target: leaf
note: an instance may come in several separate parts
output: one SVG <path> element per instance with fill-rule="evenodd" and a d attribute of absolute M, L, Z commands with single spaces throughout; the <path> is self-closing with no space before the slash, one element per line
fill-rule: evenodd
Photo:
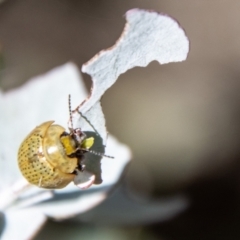
<path fill-rule="evenodd" d="M 72 105 L 77 106 L 87 95 L 79 74 L 77 67 L 72 63 L 68 63 L 53 70 L 41 76 L 32 79 L 20 88 L 5 93 L 1 92 L 0 99 L 0 109 L 2 113 L 0 120 L 0 125 L 2 130 L 0 138 L 2 144 L 0 152 L 1 167 L 0 172 L 1 176 L 0 201 L 0 209 L 5 209 L 9 204 L 11 210 L 19 211 L 23 207 L 41 212 L 47 215 L 58 219 L 67 218 L 85 211 L 98 204 L 106 198 L 106 193 L 118 180 L 131 157 L 130 151 L 128 147 L 120 143 L 112 137 L 108 138 L 106 150 L 107 153 L 116 155 L 116 159 L 105 159 L 99 166 L 102 175 L 97 178 L 104 182 L 99 186 L 94 187 L 91 191 L 81 191 L 73 184 L 68 185 L 65 189 L 52 191 L 41 189 L 34 186 L 25 190 L 27 186 L 26 181 L 21 181 L 22 177 L 17 165 L 17 154 L 18 148 L 21 142 L 25 137 L 35 126 L 40 124 L 45 121 L 54 120 L 56 123 L 67 127 L 67 120 L 69 119 L 68 102 L 68 94 L 71 93 L 72 97 Z M 81 188 L 89 187 L 93 183 L 90 176 L 83 172 L 79 175 Z M 96 123 L 105 121 L 102 111 L 98 116 L 97 114 Z M 93 131 L 88 123 L 87 124 L 84 119 L 82 127 Z M 111 172 L 108 171 L 110 165 L 111 167 Z M 72 193 L 75 198 L 70 198 Z"/>
<path fill-rule="evenodd" d="M 91 76 L 93 82 L 91 95 L 84 105 L 79 106 L 79 110 L 85 115 L 101 98 L 105 91 L 113 85 L 119 76 L 121 74 L 132 68 L 137 66 L 144 67 L 148 65 L 152 61 L 156 60 L 161 64 L 182 61 L 186 59 L 189 49 L 189 42 L 184 31 L 174 19 L 166 15 L 155 12 L 138 9 L 132 9 L 126 13 L 126 18 L 127 22 L 122 34 L 114 46 L 108 49 L 101 51 L 90 60 L 82 66 L 82 72 L 87 73 Z"/>
<path fill-rule="evenodd" d="M 140 199 L 132 198 L 126 194 L 126 188 L 120 187 L 100 205 L 95 208 L 80 215 L 74 219 L 83 222 L 90 222 L 96 224 L 111 226 L 116 225 L 122 225 L 124 226 L 149 224 L 153 222 L 160 222 L 168 220 L 174 217 L 178 214 L 184 211 L 189 205 L 189 200 L 186 196 L 182 195 L 176 195 L 165 197 L 160 198 L 162 199 L 146 199 L 142 198 Z"/>
<path fill-rule="evenodd" d="M 0 92 L 0 109 L 1 113 L 0 122 L 1 131 L 0 140 L 1 144 L 0 157 L 1 166 L 0 173 L 2 181 L 0 183 L 0 190 L 12 184 L 20 178 L 21 176 L 17 163 L 17 154 L 19 146 L 28 133 L 38 125 L 46 121 L 53 120 L 58 124 L 67 127 L 67 120 L 69 119 L 68 100 L 68 94 L 72 94 L 72 105 L 77 105 L 86 98 L 87 94 L 83 82 L 82 83 L 77 67 L 72 63 L 68 63 L 49 72 L 41 76 L 33 78 L 21 87 L 7 92 Z"/>
<path fill-rule="evenodd" d="M 36 210 L 36 211 L 24 209 L 25 210 L 17 211 L 10 211 L 5 215 L 6 219 L 5 227 L 3 232 L 1 236 L 1 240 L 18 239 L 32 239 L 37 233 L 45 222 L 46 220 L 46 216 L 45 216 L 40 212 Z"/>

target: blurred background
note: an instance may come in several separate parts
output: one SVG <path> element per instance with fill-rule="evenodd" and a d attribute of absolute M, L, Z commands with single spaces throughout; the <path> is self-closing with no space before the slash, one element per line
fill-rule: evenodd
<path fill-rule="evenodd" d="M 75 62 L 79 67 L 101 50 L 112 46 L 121 34 L 125 23 L 124 13 L 131 8 L 151 9 L 168 14 L 176 19 L 185 30 L 191 42 L 189 56 L 186 62 L 163 65 L 154 62 L 145 68 L 135 68 L 120 76 L 119 81 L 103 96 L 102 103 L 109 132 L 128 145 L 133 150 L 133 160 L 126 173 L 123 182 L 125 190 L 137 199 L 160 199 L 164 196 L 179 193 L 185 194 L 192 203 L 187 210 L 171 220 L 144 224 L 121 224 L 117 225 L 93 223 L 84 224 L 72 221 L 58 223 L 50 220 L 35 239 L 49 239 L 55 237 L 59 239 L 138 239 L 183 240 L 240 239 L 240 210 L 239 206 L 240 194 L 240 178 L 239 174 L 240 160 L 239 138 L 240 134 L 240 24 L 240 2 L 236 0 L 228 1 L 221 0 L 201 1 L 183 1 L 100 0 L 96 1 L 86 0 L 40 0 L 4 0 L 0 6 L 0 67 L 0 85 L 5 91 L 19 86 L 31 78 L 69 61 Z M 90 89 L 91 81 L 90 77 L 84 73 L 83 77 L 87 88 Z"/>

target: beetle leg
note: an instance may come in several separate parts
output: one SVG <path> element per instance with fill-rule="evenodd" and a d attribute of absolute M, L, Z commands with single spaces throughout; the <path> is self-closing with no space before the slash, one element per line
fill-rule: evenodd
<path fill-rule="evenodd" d="M 78 167 L 79 171 L 83 172 L 84 171 L 86 166 L 83 164 L 79 164 Z"/>

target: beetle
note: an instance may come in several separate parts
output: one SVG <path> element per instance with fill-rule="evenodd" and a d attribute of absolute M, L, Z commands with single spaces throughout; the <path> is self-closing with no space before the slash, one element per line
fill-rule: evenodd
<path fill-rule="evenodd" d="M 18 166 L 23 176 L 27 179 L 29 183 L 36 185 L 42 188 L 53 189 L 58 189 L 67 186 L 75 177 L 78 171 L 84 171 L 84 166 L 82 162 L 85 152 L 90 152 L 99 155 L 104 156 L 106 155 L 89 150 L 94 145 L 94 138 L 92 137 L 87 138 L 85 133 L 78 128 L 69 127 L 70 133 L 66 132 L 63 127 L 54 123 L 54 121 L 47 121 L 38 126 L 30 132 L 28 136 L 25 138 L 20 146 L 18 153 Z M 72 119 L 70 101 L 70 94 L 69 97 L 69 102 L 70 120 L 72 125 Z"/>

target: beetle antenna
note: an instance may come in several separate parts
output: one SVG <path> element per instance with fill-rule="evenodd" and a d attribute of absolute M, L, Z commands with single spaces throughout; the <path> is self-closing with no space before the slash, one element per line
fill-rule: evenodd
<path fill-rule="evenodd" d="M 69 93 L 68 98 L 69 112 L 70 118 L 70 122 L 72 130 L 70 131 L 73 131 L 73 121 L 72 116 L 71 103 L 71 96 Z"/>
<path fill-rule="evenodd" d="M 106 155 L 102 153 L 87 149 L 84 149 L 82 150 L 88 152 L 97 156 L 105 157 L 114 159 L 114 157 L 112 156 Z"/>
<path fill-rule="evenodd" d="M 91 150 L 87 150 L 85 149 L 83 150 L 98 156 L 110 158 L 114 159 L 114 157 L 112 156 L 106 155 L 102 153 Z M 100 136 L 100 135 L 96 129 L 92 124 L 87 118 L 88 117 L 86 117 L 78 110 L 77 110 L 80 115 L 93 129 L 96 133 L 96 134 Z"/>

